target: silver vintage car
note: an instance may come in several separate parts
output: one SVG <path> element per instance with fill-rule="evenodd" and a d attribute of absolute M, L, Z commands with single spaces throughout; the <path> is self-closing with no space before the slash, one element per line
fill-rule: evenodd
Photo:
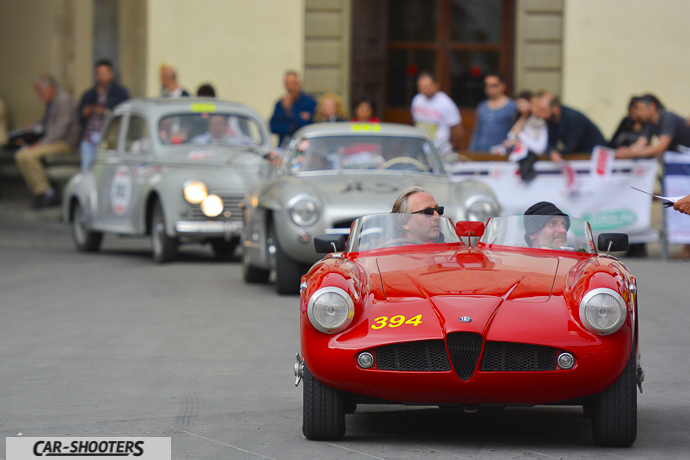
<path fill-rule="evenodd" d="M 249 283 L 267 282 L 271 270 L 276 270 L 276 289 L 280 294 L 299 293 L 300 277 L 322 256 L 315 252 L 313 238 L 320 235 L 337 233 L 348 234 L 352 221 L 363 215 L 389 212 L 401 191 L 410 186 L 421 186 L 435 197 L 436 201 L 446 209 L 445 215 L 456 221 L 465 220 L 484 221 L 499 214 L 500 207 L 492 190 L 482 183 L 470 180 L 458 183 L 451 182 L 432 140 L 412 126 L 391 124 L 347 123 L 322 123 L 304 127 L 295 134 L 286 148 L 277 176 L 253 191 L 244 202 L 245 232 L 243 244 L 243 260 L 244 280 Z"/>
<path fill-rule="evenodd" d="M 72 224 L 73 239 L 77 248 L 83 251 L 99 251 L 104 232 L 126 235 L 151 235 L 154 257 L 157 262 L 170 261 L 176 257 L 178 244 L 186 242 L 209 242 L 218 258 L 230 258 L 240 240 L 243 225 L 240 203 L 250 189 L 255 188 L 270 170 L 264 158 L 271 149 L 268 127 L 257 112 L 243 105 L 206 98 L 181 98 L 177 99 L 135 99 L 119 105 L 110 115 L 106 121 L 93 163 L 88 171 L 80 173 L 68 183 L 63 196 L 63 218 Z"/>

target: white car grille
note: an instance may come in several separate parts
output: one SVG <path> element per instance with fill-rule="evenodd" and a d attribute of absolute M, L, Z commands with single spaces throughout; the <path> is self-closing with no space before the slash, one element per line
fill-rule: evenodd
<path fill-rule="evenodd" d="M 192 220 L 228 220 L 226 212 L 230 212 L 229 221 L 242 221 L 242 211 L 239 205 L 244 198 L 244 194 L 212 193 L 210 194 L 216 194 L 223 200 L 223 211 L 218 217 L 209 217 L 203 214 L 200 205 L 193 205 L 190 215 Z"/>

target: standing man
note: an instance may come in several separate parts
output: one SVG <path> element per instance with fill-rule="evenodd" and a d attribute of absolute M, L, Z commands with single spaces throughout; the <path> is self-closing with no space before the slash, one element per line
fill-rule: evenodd
<path fill-rule="evenodd" d="M 283 98 L 276 103 L 273 116 L 271 117 L 270 126 L 272 132 L 279 135 L 279 146 L 282 146 L 284 141 L 292 136 L 296 131 L 302 127 L 312 123 L 316 106 L 316 101 L 311 97 L 302 91 L 302 87 L 297 74 L 295 71 L 288 71 L 285 75 L 285 79 L 284 84 L 287 91 Z"/>
<path fill-rule="evenodd" d="M 98 61 L 95 66 L 96 85 L 85 93 L 82 97 L 79 108 L 79 116 L 83 132 L 80 145 L 81 155 L 81 168 L 84 172 L 89 168 L 94 156 L 96 148 L 100 140 L 100 134 L 107 116 L 118 104 L 130 98 L 127 90 L 113 81 L 114 72 L 111 61 L 104 59 Z"/>
<path fill-rule="evenodd" d="M 439 90 L 439 85 L 434 76 L 430 72 L 426 71 L 420 74 L 417 81 L 418 94 L 413 98 L 411 106 L 412 117 L 415 125 L 431 137 L 446 162 L 451 162 L 453 155 L 453 150 L 458 150 L 463 133 L 460 114 L 456 105 L 449 96 Z"/>
<path fill-rule="evenodd" d="M 189 93 L 179 85 L 177 81 L 176 70 L 173 66 L 161 66 L 161 87 L 162 85 L 161 96 L 164 97 L 176 98 L 179 97 L 190 97 Z"/>
<path fill-rule="evenodd" d="M 478 105 L 475 115 L 475 124 L 469 150 L 473 152 L 488 152 L 502 145 L 515 120 L 517 106 L 515 102 L 505 94 L 506 84 L 502 76 L 498 74 L 488 74 L 485 78 L 485 93 L 488 99 Z"/>
<path fill-rule="evenodd" d="M 563 157 L 575 153 L 590 153 L 595 146 L 599 145 L 603 146 L 607 145 L 606 140 L 597 126 L 582 113 L 574 109 L 562 105 L 558 98 L 547 92 L 538 95 L 534 107 L 534 115 L 546 121 L 548 128 L 548 141 L 547 150 L 553 162 L 560 162 Z"/>
<path fill-rule="evenodd" d="M 44 134 L 40 139 L 32 144 L 21 149 L 15 157 L 18 168 L 29 189 L 36 198 L 34 204 L 35 208 L 60 205 L 60 199 L 55 189 L 50 185 L 41 160 L 44 156 L 59 154 L 68 154 L 76 147 L 79 137 L 79 125 L 74 101 L 71 95 L 58 87 L 55 78 L 46 74 L 37 78 L 33 84 L 38 97 L 46 106 L 45 115 L 43 120 Z"/>

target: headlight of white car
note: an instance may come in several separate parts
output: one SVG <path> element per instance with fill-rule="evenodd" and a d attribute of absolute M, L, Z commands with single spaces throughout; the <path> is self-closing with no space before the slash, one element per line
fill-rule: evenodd
<path fill-rule="evenodd" d="M 466 219 L 469 221 L 486 222 L 489 218 L 494 216 L 496 212 L 494 208 L 494 204 L 491 199 L 485 196 L 472 196 L 465 201 L 465 209 Z"/>
<path fill-rule="evenodd" d="M 184 183 L 183 188 L 183 192 L 186 200 L 193 204 L 197 204 L 202 202 L 208 195 L 208 191 L 207 187 L 203 182 L 196 180 L 189 180 Z"/>
<path fill-rule="evenodd" d="M 313 196 L 305 194 L 298 194 L 291 198 L 287 203 L 288 212 L 293 222 L 298 225 L 305 227 L 314 224 L 318 218 L 318 202 Z"/>
<path fill-rule="evenodd" d="M 616 292 L 607 288 L 597 288 L 587 293 L 581 301 L 579 313 L 584 326 L 590 331 L 600 335 L 608 335 L 618 331 L 626 319 L 626 306 L 622 297 Z"/>
<path fill-rule="evenodd" d="M 223 201 L 219 196 L 215 195 L 208 195 L 201 203 L 201 209 L 204 214 L 209 217 L 215 217 L 219 215 L 223 210 Z"/>
<path fill-rule="evenodd" d="M 308 316 L 311 323 L 316 329 L 322 332 L 331 334 L 342 331 L 349 326 L 352 321 L 354 314 L 354 305 L 350 296 L 342 289 L 335 287 L 325 287 L 316 291 L 309 300 L 308 307 Z"/>

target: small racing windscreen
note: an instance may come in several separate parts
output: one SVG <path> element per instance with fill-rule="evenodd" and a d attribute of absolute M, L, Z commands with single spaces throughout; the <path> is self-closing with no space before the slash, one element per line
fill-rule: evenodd
<path fill-rule="evenodd" d="M 432 144 L 423 139 L 415 138 L 384 136 L 331 136 L 302 139 L 297 142 L 297 147 L 288 162 L 288 170 L 293 173 L 306 171 L 341 170 L 401 170 L 421 172 L 442 172 L 443 167 Z"/>
<path fill-rule="evenodd" d="M 352 252 L 394 247 L 461 242 L 450 219 L 440 216 L 436 213 L 430 215 L 421 213 L 411 214 L 390 213 L 365 216 L 355 220 L 352 225 L 346 251 Z"/>
<path fill-rule="evenodd" d="M 159 138 L 163 144 L 182 145 L 220 145 L 253 146 L 261 145 L 263 141 L 260 129 L 255 121 L 247 117 L 235 114 L 207 113 L 192 113 L 186 114 L 167 116 L 161 119 L 159 125 Z"/>
<path fill-rule="evenodd" d="M 589 223 L 581 219 L 568 216 L 552 215 L 527 215 L 525 216 L 517 216 L 495 217 L 490 219 L 487 224 L 483 235 L 480 239 L 480 244 L 543 249 L 596 253 L 596 247 L 594 243 L 593 236 Z"/>

